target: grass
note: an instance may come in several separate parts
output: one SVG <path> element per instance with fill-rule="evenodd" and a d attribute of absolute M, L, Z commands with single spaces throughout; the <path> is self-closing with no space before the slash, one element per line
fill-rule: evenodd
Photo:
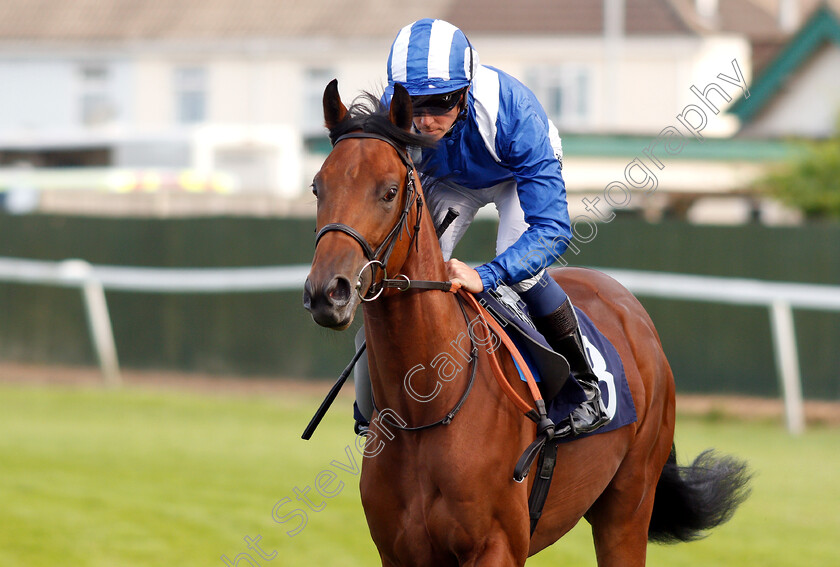
<path fill-rule="evenodd" d="M 295 566 L 322 565 L 352 566 L 379 564 L 369 537 L 358 497 L 358 479 L 346 450 L 356 457 L 347 398 L 341 398 L 309 443 L 298 438 L 320 398 L 298 393 L 258 397 L 253 396 L 188 393 L 131 388 L 115 391 L 92 388 L 29 387 L 0 384 L 0 565 L 35 567 L 57 565 L 98 566 L 223 565 L 222 554 L 234 562 L 238 554 L 248 552 L 258 565 Z M 649 548 L 649 565 L 686 566 L 727 565 L 773 567 L 832 565 L 840 558 L 840 429 L 814 428 L 796 439 L 787 435 L 780 424 L 680 417 L 676 444 L 684 462 L 709 446 L 747 459 L 756 473 L 752 496 L 730 522 L 713 532 L 708 539 L 695 543 Z M 596 565 L 588 526 L 583 522 L 564 539 L 528 562 L 528 566 Z M 301 507 L 297 496 L 319 482 L 336 496 L 325 500 L 312 490 L 306 495 L 321 511 L 308 513 L 305 526 L 290 512 Z M 249 551 L 246 537 L 260 547 Z M 286 531 L 300 530 L 291 538 Z"/>

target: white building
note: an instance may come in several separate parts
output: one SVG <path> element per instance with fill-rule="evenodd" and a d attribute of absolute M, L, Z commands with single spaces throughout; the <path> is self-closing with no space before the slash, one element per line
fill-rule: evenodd
<path fill-rule="evenodd" d="M 38 2 L 0 0 L 0 186 L 23 182 L 48 190 L 97 186 L 115 191 L 156 191 L 170 186 L 190 190 L 260 192 L 289 197 L 300 194 L 323 156 L 324 146 L 320 99 L 326 83 L 337 76 L 343 97 L 383 87 L 389 45 L 402 26 L 421 17 L 442 17 L 464 29 L 485 63 L 503 68 L 533 88 L 563 134 L 657 136 L 687 105 L 698 103 L 690 87 L 702 89 L 723 72 L 732 75 L 735 60 L 746 81 L 752 77 L 752 46 L 763 38 L 779 36 L 782 24 L 768 2 L 779 12 L 785 0 L 530 0 L 513 3 L 500 0 L 435 0 L 426 2 L 327 0 L 169 0 L 163 3 L 140 0 L 46 0 Z M 593 190 L 610 181 L 602 158 L 579 162 L 579 190 Z M 722 113 L 704 126 L 704 137 L 730 136 L 739 124 Z M 753 29 L 736 29 L 746 13 Z M 614 164 L 623 169 L 628 159 L 619 155 Z M 68 167 L 84 167 L 75 176 L 63 168 Z"/>

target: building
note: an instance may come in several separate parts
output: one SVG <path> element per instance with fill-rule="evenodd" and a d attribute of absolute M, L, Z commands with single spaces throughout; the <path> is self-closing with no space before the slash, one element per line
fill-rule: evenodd
<path fill-rule="evenodd" d="M 756 78 L 750 88 L 752 97 L 734 103 L 731 111 L 742 123 L 739 135 L 746 138 L 795 138 L 818 139 L 840 134 L 840 34 L 840 17 L 828 4 L 819 7 L 789 41 L 777 53 L 775 57 Z"/>
<path fill-rule="evenodd" d="M 496 65 L 520 78 L 536 92 L 572 148 L 596 148 L 592 156 L 568 151 L 569 192 L 599 192 L 639 153 L 689 106 L 698 104 L 692 86 L 702 90 L 721 74 L 750 81 L 754 46 L 783 35 L 793 7 L 812 0 L 522 0 L 516 4 L 499 0 L 433 0 L 425 3 L 335 0 L 172 0 L 164 3 L 135 0 L 0 1 L 0 188 L 34 187 L 42 192 L 42 201 L 70 207 L 93 188 L 134 195 L 166 195 L 160 214 L 177 212 L 171 196 L 231 192 L 260 197 L 255 207 L 272 207 L 301 195 L 326 152 L 320 101 L 325 84 L 336 76 L 346 99 L 363 90 L 378 90 L 383 86 L 387 51 L 399 28 L 420 17 L 440 17 L 456 23 L 468 34 L 485 63 Z M 665 184 L 675 192 L 728 191 L 744 180 L 744 165 L 711 155 L 717 174 L 696 175 L 698 163 L 676 158 L 667 173 L 686 170 Z M 739 128 L 737 120 L 721 111 L 702 125 L 702 139 L 729 137 Z M 718 99 L 722 111 L 730 102 Z M 602 148 L 622 148 L 609 154 Z"/>

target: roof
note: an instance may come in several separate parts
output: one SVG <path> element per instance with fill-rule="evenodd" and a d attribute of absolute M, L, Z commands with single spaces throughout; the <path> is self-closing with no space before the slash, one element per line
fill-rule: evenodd
<path fill-rule="evenodd" d="M 780 28 L 777 17 L 750 0 L 719 0 L 719 30 L 725 32 L 741 33 L 752 39 L 781 36 L 785 34 Z"/>
<path fill-rule="evenodd" d="M 514 3 L 507 0 L 462 0 L 453 3 L 447 14 L 448 21 L 457 22 L 467 33 L 552 33 L 594 35 L 602 35 L 604 27 L 604 3 L 600 1 L 558 0 L 518 0 Z M 674 7 L 671 0 L 626 0 L 625 13 L 625 31 L 628 35 L 647 34 L 695 34 L 694 30 Z"/>
<path fill-rule="evenodd" d="M 604 0 L 425 0 L 418 2 L 401 0 L 0 0 L 0 44 L 28 42 L 54 44 L 101 42 L 230 40 L 239 41 L 324 37 L 389 40 L 407 23 L 423 17 L 443 18 L 459 26 L 468 34 L 509 35 L 537 34 L 571 36 L 597 36 L 604 33 Z M 717 0 L 717 18 L 705 20 L 697 14 L 696 0 L 624 0 L 625 14 L 624 32 L 629 36 L 698 35 L 723 32 L 745 35 L 753 46 L 753 70 L 761 69 L 778 51 L 788 36 L 779 25 L 780 0 Z M 800 13 L 809 13 L 820 0 L 791 0 L 796 2 Z M 839 6 L 840 0 L 830 0 Z"/>
<path fill-rule="evenodd" d="M 66 0 L 0 0 L 0 40 L 39 40 L 62 41 L 164 39 L 261 38 L 325 35 L 344 37 L 391 37 L 405 24 L 423 17 L 441 17 L 472 33 L 548 33 L 601 35 L 604 27 L 604 0 L 425 0 L 418 2 L 398 0 Z M 625 32 L 629 35 L 693 34 L 713 32 L 737 33 L 764 42 L 787 35 L 779 26 L 780 0 L 717 0 L 717 18 L 706 22 L 697 13 L 695 0 L 625 0 Z M 799 13 L 810 13 L 821 0 L 795 0 Z M 835 7 L 840 6 L 840 0 L 829 0 Z"/>
<path fill-rule="evenodd" d="M 604 27 L 603 0 L 427 0 L 420 2 L 399 0 L 5 0 L 0 0 L 0 40 L 68 41 L 162 39 L 262 38 L 314 36 L 363 37 L 391 37 L 405 24 L 423 17 L 439 17 L 454 23 L 469 33 L 547 33 L 601 35 Z M 779 26 L 781 0 L 717 0 L 717 18 L 706 22 L 697 13 L 695 0 L 625 0 L 625 33 L 632 35 L 691 34 L 718 32 L 743 34 L 753 41 L 767 42 L 787 35 Z M 821 0 L 795 0 L 799 14 L 810 13 Z M 828 0 L 837 8 L 840 0 Z"/>
<path fill-rule="evenodd" d="M 775 37 L 783 34 L 778 23 L 778 14 L 775 13 L 774 6 L 767 5 L 766 0 L 717 0 L 716 13 L 712 18 L 707 18 L 701 15 L 697 9 L 696 0 L 670 0 L 675 10 L 679 11 L 682 18 L 696 28 L 706 32 L 714 32 L 735 33 L 744 35 L 751 39 L 766 37 Z M 779 0 L 772 0 L 775 5 Z"/>
<path fill-rule="evenodd" d="M 318 36 L 392 36 L 407 23 L 431 13 L 437 13 L 454 0 L 425 0 L 421 2 L 392 2 L 387 0 L 224 0 L 0 0 L 0 40 L 35 41 L 109 41 L 152 39 L 228 39 Z"/>
<path fill-rule="evenodd" d="M 403 25 L 423 17 L 439 17 L 454 23 L 469 33 L 523 33 L 602 34 L 604 25 L 603 2 L 591 0 L 429 0 L 414 2 L 387 0 L 110 0 L 0 0 L 0 41 L 51 41 L 55 42 L 151 40 L 158 39 L 270 38 L 318 36 L 356 37 L 392 37 Z M 626 0 L 626 34 L 694 34 L 697 30 L 674 5 L 680 0 Z"/>
<path fill-rule="evenodd" d="M 827 43 L 840 44 L 840 21 L 836 13 L 826 4 L 822 4 L 813 13 L 809 19 L 782 49 L 761 75 L 757 77 L 749 88 L 750 98 L 740 98 L 730 107 L 729 112 L 737 116 L 743 124 L 749 121 L 764 109 L 789 80 L 794 73 L 799 69 Z"/>

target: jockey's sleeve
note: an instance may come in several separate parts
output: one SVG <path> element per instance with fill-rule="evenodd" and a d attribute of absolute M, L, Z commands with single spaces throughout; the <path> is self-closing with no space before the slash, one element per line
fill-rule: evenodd
<path fill-rule="evenodd" d="M 517 183 L 517 192 L 528 228 L 517 241 L 493 260 L 476 268 L 486 289 L 495 288 L 500 281 L 511 285 L 533 276 L 556 261 L 565 252 L 572 236 L 564 183 L 560 163 L 556 156 L 548 134 L 548 119 L 536 100 L 524 97 L 506 110 L 504 100 L 500 109 L 496 142 L 497 151 L 502 164 L 511 171 Z"/>

